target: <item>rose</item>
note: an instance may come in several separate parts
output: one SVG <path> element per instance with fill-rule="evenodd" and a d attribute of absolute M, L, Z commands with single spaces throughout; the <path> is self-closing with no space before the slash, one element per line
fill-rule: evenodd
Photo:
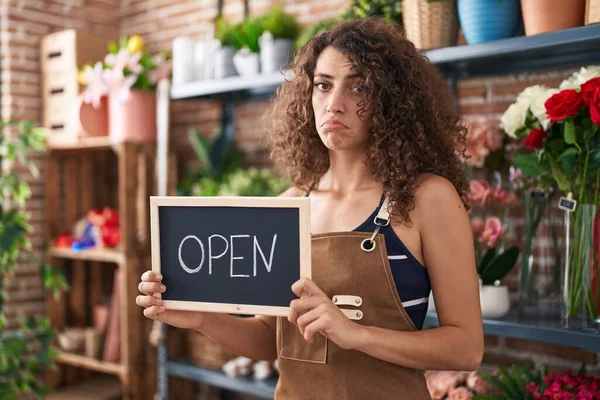
<path fill-rule="evenodd" d="M 523 127 L 525 123 L 528 109 L 529 105 L 519 101 L 517 101 L 509 106 L 508 108 L 502 116 L 500 122 L 501 126 L 510 137 L 515 138 L 517 137 L 517 131 Z"/>
<path fill-rule="evenodd" d="M 578 71 L 574 73 L 568 78 L 563 81 L 560 85 L 560 90 L 569 89 L 573 89 L 578 90 L 582 84 L 592 79 L 600 76 L 600 66 L 592 66 L 590 67 L 583 67 Z"/>
<path fill-rule="evenodd" d="M 584 103 L 589 106 L 593 101 L 595 95 L 600 89 L 600 77 L 589 80 L 581 86 L 581 96 Z"/>
<path fill-rule="evenodd" d="M 582 104 L 581 94 L 575 90 L 571 89 L 564 90 L 551 96 L 545 103 L 546 110 L 551 122 L 561 121 L 570 116 L 576 116 Z"/>
<path fill-rule="evenodd" d="M 526 147 L 534 149 L 538 149 L 542 147 L 543 140 L 547 137 L 547 133 L 542 129 L 532 129 L 527 137 L 522 144 Z"/>
<path fill-rule="evenodd" d="M 551 96 L 559 92 L 558 90 L 549 88 L 543 85 L 535 85 L 525 89 L 524 91 L 520 93 L 517 99 L 518 101 L 522 101 L 529 106 L 530 111 L 544 129 L 549 129 L 550 121 L 546 112 L 545 103 Z"/>

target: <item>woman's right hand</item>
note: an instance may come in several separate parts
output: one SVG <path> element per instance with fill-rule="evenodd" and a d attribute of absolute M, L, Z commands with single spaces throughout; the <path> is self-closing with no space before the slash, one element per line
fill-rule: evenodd
<path fill-rule="evenodd" d="M 202 323 L 204 313 L 195 311 L 166 310 L 160 298 L 154 296 L 155 293 L 161 294 L 166 291 L 165 285 L 161 281 L 163 276 L 150 270 L 145 272 L 141 277 L 141 281 L 138 287 L 139 291 L 145 295 L 136 296 L 136 304 L 144 308 L 143 312 L 146 317 L 150 319 L 159 321 L 178 328 L 189 329 L 198 329 Z"/>

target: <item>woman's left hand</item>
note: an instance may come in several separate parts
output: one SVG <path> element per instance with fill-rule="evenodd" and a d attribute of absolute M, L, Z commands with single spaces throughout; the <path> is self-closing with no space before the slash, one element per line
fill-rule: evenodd
<path fill-rule="evenodd" d="M 293 300 L 290 304 L 290 310 L 288 316 L 288 320 L 292 323 L 298 326 L 301 333 L 307 341 L 312 343 L 314 335 L 319 333 L 319 332 L 342 348 L 349 349 L 356 347 L 362 331 L 362 326 L 349 320 L 343 313 L 319 287 L 311 279 L 303 278 L 292 285 L 292 291 L 300 298 Z"/>

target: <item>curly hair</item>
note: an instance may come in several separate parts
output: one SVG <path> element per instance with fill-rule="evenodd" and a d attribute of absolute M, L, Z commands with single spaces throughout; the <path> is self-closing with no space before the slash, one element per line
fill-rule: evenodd
<path fill-rule="evenodd" d="M 367 111 L 370 115 L 370 132 L 366 147 L 365 162 L 376 180 L 383 185 L 384 193 L 390 197 L 392 220 L 410 222 L 409 214 L 415 206 L 413 189 L 417 178 L 424 173 L 433 173 L 448 179 L 455 187 L 467 209 L 466 191 L 468 187 L 462 162 L 466 157 L 467 129 L 460 124 L 452 96 L 438 70 L 406 38 L 400 26 L 388 23 L 376 17 L 345 22 L 332 29 L 318 34 L 299 50 L 293 59 L 285 68 L 293 71 L 293 77 L 280 85 L 267 113 L 265 123 L 272 159 L 286 170 L 290 178 L 299 189 L 309 191 L 315 187 L 329 167 L 328 151 L 317 132 L 312 104 L 313 79 L 318 57 L 324 49 L 330 46 L 346 55 L 355 67 L 366 93 L 359 105 L 358 117 Z"/>

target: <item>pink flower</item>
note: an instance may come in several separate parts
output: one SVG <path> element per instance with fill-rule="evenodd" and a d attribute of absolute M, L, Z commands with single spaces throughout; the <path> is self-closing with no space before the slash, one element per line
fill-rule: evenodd
<path fill-rule="evenodd" d="M 493 190 L 491 196 L 495 202 L 503 206 L 512 206 L 518 201 L 517 197 L 513 194 L 506 191 L 502 189 L 498 183 Z"/>
<path fill-rule="evenodd" d="M 455 388 L 458 384 L 464 382 L 468 374 L 460 371 L 426 371 L 425 376 L 429 392 L 433 400 L 443 399 L 451 389 Z"/>
<path fill-rule="evenodd" d="M 134 75 L 124 76 L 123 70 L 115 68 L 115 69 L 105 71 L 105 81 L 109 91 L 112 92 L 118 92 L 118 96 L 119 100 L 124 102 L 128 100 L 130 95 L 130 90 L 137 80 L 138 76 Z"/>
<path fill-rule="evenodd" d="M 141 52 L 130 54 L 126 48 L 122 48 L 117 54 L 109 54 L 105 57 L 105 61 L 108 66 L 115 69 L 120 70 L 128 69 L 131 73 L 135 74 L 139 74 L 143 68 L 139 63 L 142 56 Z"/>
<path fill-rule="evenodd" d="M 468 198 L 471 203 L 479 203 L 483 207 L 487 204 L 488 199 L 492 192 L 490 185 L 486 181 L 478 180 L 470 180 L 470 190 L 468 194 Z"/>
<path fill-rule="evenodd" d="M 472 118 L 465 121 L 465 125 L 468 131 L 467 136 L 468 141 L 466 151 L 469 157 L 465 162 L 471 166 L 482 167 L 486 158 L 490 153 L 501 148 L 503 139 L 502 131 L 498 128 L 498 123 L 492 119 L 486 118 Z"/>
<path fill-rule="evenodd" d="M 479 237 L 478 241 L 481 243 L 485 243 L 488 248 L 492 248 L 495 247 L 503 233 L 503 229 L 502 224 L 499 218 L 495 217 L 488 217 L 485 222 L 484 230 Z"/>
<path fill-rule="evenodd" d="M 482 233 L 484 229 L 485 223 L 483 219 L 478 217 L 476 217 L 471 220 L 471 225 L 473 233 L 473 234 L 478 236 Z"/>
<path fill-rule="evenodd" d="M 476 371 L 472 371 L 469 375 L 467 379 L 467 387 L 477 394 L 489 394 L 492 392 L 492 388 L 490 386 Z"/>
<path fill-rule="evenodd" d="M 105 81 L 104 76 L 103 66 L 101 62 L 97 62 L 93 67 L 86 66 L 83 73 L 84 74 L 84 78 L 87 82 L 87 87 L 83 94 L 84 102 L 92 104 L 94 108 L 99 109 L 101 97 L 108 93 L 108 88 Z"/>
<path fill-rule="evenodd" d="M 449 391 L 448 395 L 447 400 L 468 400 L 472 399 L 473 394 L 470 390 L 463 386 L 455 388 L 454 388 Z"/>

